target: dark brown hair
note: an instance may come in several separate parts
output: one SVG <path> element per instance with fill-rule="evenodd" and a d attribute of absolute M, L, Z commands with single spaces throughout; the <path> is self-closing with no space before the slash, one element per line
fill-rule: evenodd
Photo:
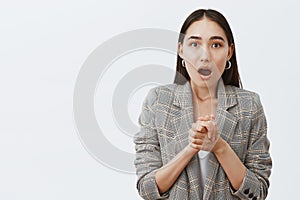
<path fill-rule="evenodd" d="M 199 9 L 190 14 L 184 22 L 181 29 L 178 41 L 182 44 L 187 30 L 191 24 L 204 18 L 205 17 L 217 23 L 224 31 L 226 35 L 229 45 L 234 44 L 234 40 L 232 32 L 230 27 L 226 19 L 222 14 L 215 10 L 209 9 L 207 10 L 203 9 Z M 230 61 L 232 65 L 230 69 L 223 71 L 222 78 L 225 85 L 232 85 L 238 87 L 242 87 L 242 85 L 238 71 L 238 66 L 237 64 L 235 47 Z M 182 59 L 177 52 L 177 61 L 176 74 L 175 78 L 174 83 L 179 84 L 184 84 L 188 81 L 190 81 L 190 78 L 185 67 L 182 66 Z"/>

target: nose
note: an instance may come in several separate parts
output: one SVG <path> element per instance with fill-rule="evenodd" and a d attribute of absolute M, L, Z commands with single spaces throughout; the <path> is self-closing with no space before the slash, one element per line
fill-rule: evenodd
<path fill-rule="evenodd" d="M 200 57 L 200 61 L 203 62 L 208 62 L 210 58 L 209 54 L 209 50 L 204 46 L 201 48 Z"/>
<path fill-rule="evenodd" d="M 203 62 L 208 62 L 208 59 L 206 58 L 201 58 L 200 61 Z"/>

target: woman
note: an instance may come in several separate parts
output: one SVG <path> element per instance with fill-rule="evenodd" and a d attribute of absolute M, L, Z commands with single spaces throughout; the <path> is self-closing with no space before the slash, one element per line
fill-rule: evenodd
<path fill-rule="evenodd" d="M 176 199 L 180 200 L 187 199 L 265 199 L 268 192 L 272 162 L 269 152 L 269 141 L 267 137 L 267 125 L 262 105 L 257 94 L 241 88 L 241 83 L 238 71 L 233 35 L 228 23 L 222 14 L 214 10 L 206 10 L 200 9 L 192 13 L 185 21 L 182 27 L 178 42 L 177 73 L 173 84 L 156 87 L 150 91 L 144 102 L 142 112 L 139 119 L 141 130 L 135 136 L 134 141 L 136 145 L 136 158 L 135 163 L 138 178 L 137 187 L 139 194 L 145 199 Z"/>

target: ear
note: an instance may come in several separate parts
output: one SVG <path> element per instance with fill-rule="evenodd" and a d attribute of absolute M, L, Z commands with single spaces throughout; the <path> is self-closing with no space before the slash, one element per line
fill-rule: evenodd
<path fill-rule="evenodd" d="M 183 60 L 183 46 L 181 42 L 178 42 L 178 54 Z"/>
<path fill-rule="evenodd" d="M 230 60 L 233 54 L 235 47 L 233 43 L 229 46 L 229 48 L 227 58 L 227 60 Z"/>

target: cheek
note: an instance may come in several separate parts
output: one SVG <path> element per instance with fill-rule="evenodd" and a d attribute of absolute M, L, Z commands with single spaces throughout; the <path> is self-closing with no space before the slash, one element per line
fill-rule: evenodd
<path fill-rule="evenodd" d="M 221 53 L 223 54 L 215 55 L 213 57 L 213 61 L 215 65 L 219 70 L 219 71 L 223 71 L 225 67 L 227 59 L 227 54 L 225 53 Z"/>
<path fill-rule="evenodd" d="M 199 56 L 199 52 L 194 49 L 190 48 L 184 46 L 183 49 L 183 55 L 184 59 L 191 63 L 195 64 L 195 62 Z"/>

